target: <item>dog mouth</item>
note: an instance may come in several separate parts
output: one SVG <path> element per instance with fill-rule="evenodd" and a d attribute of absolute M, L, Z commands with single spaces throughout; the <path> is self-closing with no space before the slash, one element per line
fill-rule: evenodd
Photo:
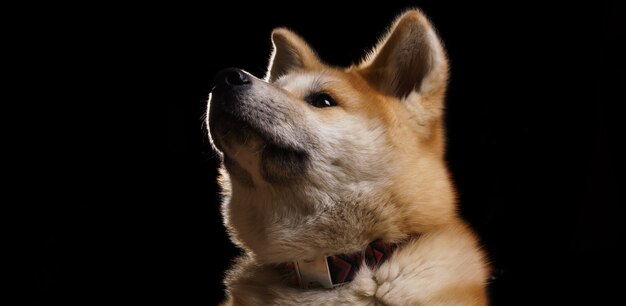
<path fill-rule="evenodd" d="M 237 144 L 246 144 L 251 137 L 257 137 L 264 141 L 267 137 L 263 136 L 259 129 L 253 126 L 247 121 L 242 119 L 238 116 L 226 111 L 211 110 L 209 114 L 209 131 L 216 147 L 223 152 L 230 146 Z"/>
<path fill-rule="evenodd" d="M 229 147 L 240 145 L 251 145 L 254 139 L 265 145 L 280 142 L 280 139 L 269 131 L 261 124 L 236 112 L 220 109 L 212 109 L 209 114 L 209 131 L 217 149 L 225 153 Z"/>
<path fill-rule="evenodd" d="M 287 137 L 276 131 L 281 123 L 277 118 L 262 117 L 269 116 L 267 111 L 255 109 L 246 109 L 240 102 L 211 100 L 211 103 L 220 103 L 217 107 L 210 106 L 208 125 L 211 138 L 216 149 L 224 155 L 224 164 L 229 172 L 249 185 L 254 186 L 251 172 L 256 172 L 267 182 L 277 185 L 283 185 L 290 184 L 298 180 L 306 170 L 310 156 L 306 149 L 288 142 L 295 137 L 296 131 L 291 130 L 282 132 L 289 133 Z M 243 166 L 239 160 L 241 149 L 250 153 L 258 162 L 258 166 L 253 169 Z M 232 99 L 236 97 L 216 97 L 220 99 Z M 245 167 L 248 171 L 242 171 Z"/>

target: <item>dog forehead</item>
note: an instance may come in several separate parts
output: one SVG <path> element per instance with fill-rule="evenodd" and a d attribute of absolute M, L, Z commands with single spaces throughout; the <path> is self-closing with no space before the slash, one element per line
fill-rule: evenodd
<path fill-rule="evenodd" d="M 288 74 L 278 79 L 275 84 L 292 93 L 303 95 L 312 92 L 322 91 L 325 84 L 336 82 L 338 82 L 338 79 L 328 74 L 321 72 L 301 72 L 299 73 L 294 73 Z"/>

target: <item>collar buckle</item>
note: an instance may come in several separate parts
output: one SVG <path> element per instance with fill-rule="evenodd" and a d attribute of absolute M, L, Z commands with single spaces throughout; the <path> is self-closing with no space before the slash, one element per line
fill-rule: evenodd
<path fill-rule="evenodd" d="M 391 256 L 397 245 L 387 243 L 379 239 L 370 243 L 364 251 L 351 254 L 340 254 L 315 258 L 306 260 L 300 260 L 282 265 L 290 274 L 291 282 L 297 284 L 303 289 L 324 288 L 331 289 L 346 284 L 353 280 L 361 266 L 366 266 L 371 269 L 376 269 L 386 261 Z"/>

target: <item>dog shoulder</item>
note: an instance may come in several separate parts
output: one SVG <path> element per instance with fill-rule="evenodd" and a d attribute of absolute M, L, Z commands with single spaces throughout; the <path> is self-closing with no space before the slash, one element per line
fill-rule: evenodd
<path fill-rule="evenodd" d="M 407 243 L 397 250 L 388 262 L 375 271 L 373 277 L 376 281 L 376 298 L 388 305 L 414 305 L 418 304 L 435 305 L 487 305 L 487 294 L 485 290 L 485 282 L 489 274 L 489 268 L 485 263 L 485 256 L 479 245 L 475 236 L 468 227 L 460 223 L 445 226 L 429 232 Z"/>

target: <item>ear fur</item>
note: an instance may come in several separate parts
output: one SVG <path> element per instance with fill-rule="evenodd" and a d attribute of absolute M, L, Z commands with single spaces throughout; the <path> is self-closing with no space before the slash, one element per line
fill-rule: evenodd
<path fill-rule="evenodd" d="M 293 32 L 285 28 L 277 28 L 272 31 L 271 37 L 273 46 L 273 50 L 265 78 L 266 81 L 273 82 L 283 75 L 293 70 L 302 69 L 310 69 L 322 65 L 316 54 L 303 39 Z"/>
<path fill-rule="evenodd" d="M 386 94 L 402 99 L 407 98 L 412 92 L 416 92 L 423 96 L 440 94 L 443 96 L 446 87 L 448 74 L 448 64 L 444 49 L 428 19 L 418 10 L 409 10 L 398 17 L 391 27 L 388 33 L 383 37 L 375 48 L 358 67 L 365 78 L 373 85 Z"/>

